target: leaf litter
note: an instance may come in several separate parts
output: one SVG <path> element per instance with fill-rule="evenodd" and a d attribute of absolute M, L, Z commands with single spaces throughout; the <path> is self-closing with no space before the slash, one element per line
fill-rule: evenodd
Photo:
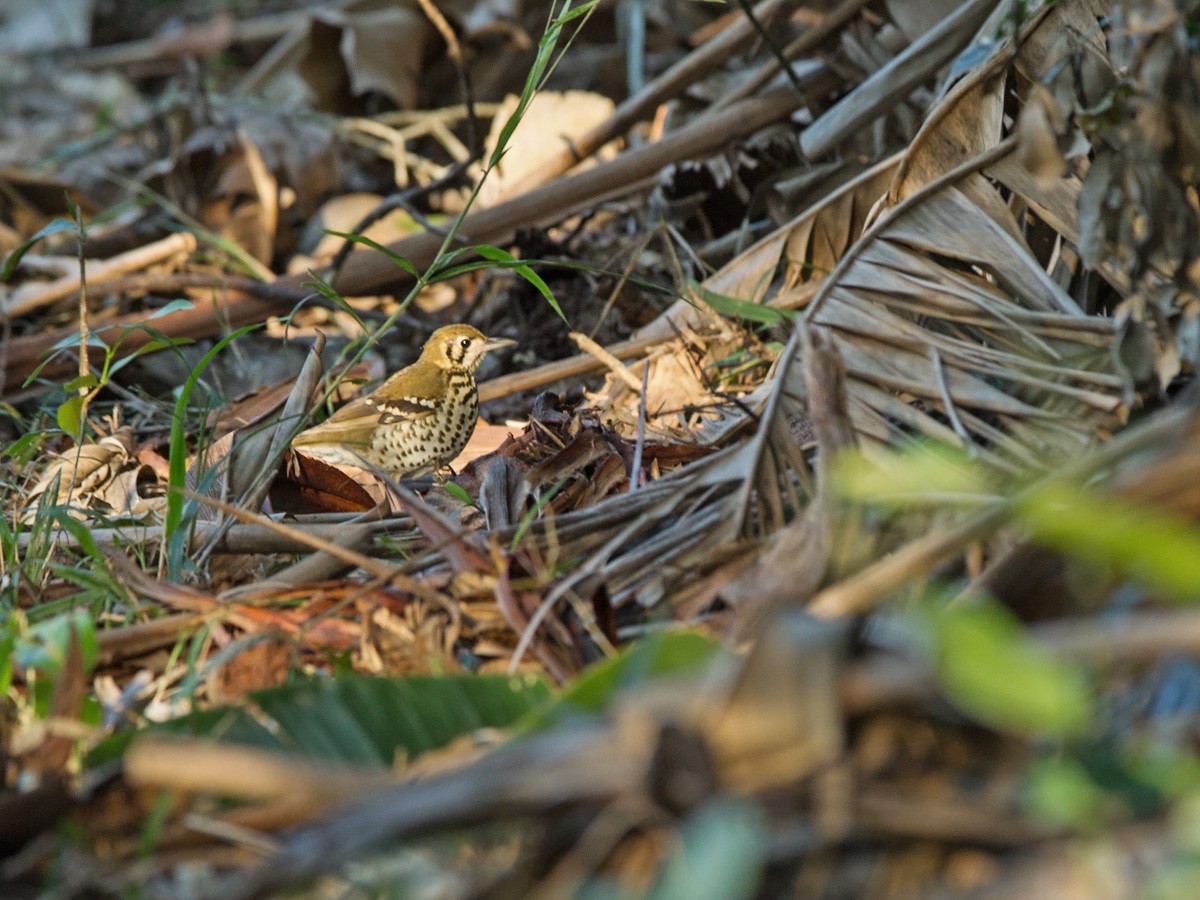
<path fill-rule="evenodd" d="M 1116 897 L 1185 896 L 1194 873 L 1185 814 L 1195 800 L 1196 516 L 1196 93 L 1194 6 L 1152 0 L 802 5 L 728 4 L 524 5 L 267 4 L 251 18 L 194 18 L 178 31 L 127 30 L 98 9 L 93 43 L 69 58 L 16 40 L 0 152 L 6 522 L 0 535 L 0 683 L 6 694 L 0 878 L 11 890 L 245 897 L 312 891 L 426 890 L 441 896 L 1028 896 L 1050 888 Z M 361 387 L 411 361 L 435 326 L 462 319 L 519 346 L 480 375 L 485 415 L 466 454 L 438 478 L 400 484 L 293 455 L 289 436 Z"/>

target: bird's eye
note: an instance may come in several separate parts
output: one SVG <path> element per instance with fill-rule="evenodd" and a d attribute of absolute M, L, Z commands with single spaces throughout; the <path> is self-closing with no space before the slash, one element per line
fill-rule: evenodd
<path fill-rule="evenodd" d="M 463 338 L 460 342 L 461 347 L 465 350 L 470 348 L 471 342 L 470 338 Z"/>

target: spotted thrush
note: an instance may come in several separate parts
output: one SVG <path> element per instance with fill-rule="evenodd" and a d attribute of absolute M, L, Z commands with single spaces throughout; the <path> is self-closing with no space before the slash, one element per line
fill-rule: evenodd
<path fill-rule="evenodd" d="M 298 434 L 291 443 L 295 449 L 335 464 L 377 468 L 396 479 L 430 474 L 450 463 L 465 447 L 477 423 L 479 403 L 475 372 L 486 352 L 516 343 L 508 339 L 490 339 L 470 325 L 458 324 L 439 328 L 427 340 L 417 361 L 391 376 L 375 390 L 339 408 L 325 421 Z"/>

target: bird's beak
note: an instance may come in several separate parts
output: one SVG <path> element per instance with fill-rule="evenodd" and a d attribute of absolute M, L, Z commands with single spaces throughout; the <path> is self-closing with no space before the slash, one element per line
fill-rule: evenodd
<path fill-rule="evenodd" d="M 517 341 L 512 339 L 500 338 L 489 338 L 485 346 L 485 350 L 489 352 L 503 348 L 517 345 Z"/>

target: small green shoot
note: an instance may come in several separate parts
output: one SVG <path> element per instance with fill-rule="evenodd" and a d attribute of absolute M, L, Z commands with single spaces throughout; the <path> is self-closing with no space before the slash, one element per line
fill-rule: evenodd
<path fill-rule="evenodd" d="M 569 482 L 569 476 L 564 476 L 541 495 L 537 499 L 534 505 L 524 513 L 511 541 L 510 548 L 512 552 L 516 551 L 532 523 L 540 516 L 543 510 L 553 499 L 556 494 Z"/>
<path fill-rule="evenodd" d="M 181 574 L 186 541 L 183 529 L 187 464 L 187 445 L 186 416 L 192 392 L 204 371 L 222 350 L 239 337 L 256 329 L 259 325 L 247 325 L 231 333 L 216 343 L 194 367 L 178 394 L 172 418 L 169 443 L 167 511 L 164 521 L 164 529 L 167 546 L 167 566 L 170 579 L 177 580 Z"/>
<path fill-rule="evenodd" d="M 443 486 L 446 491 L 461 502 L 468 505 L 475 506 L 475 502 L 465 488 L 455 482 L 447 481 Z"/>

